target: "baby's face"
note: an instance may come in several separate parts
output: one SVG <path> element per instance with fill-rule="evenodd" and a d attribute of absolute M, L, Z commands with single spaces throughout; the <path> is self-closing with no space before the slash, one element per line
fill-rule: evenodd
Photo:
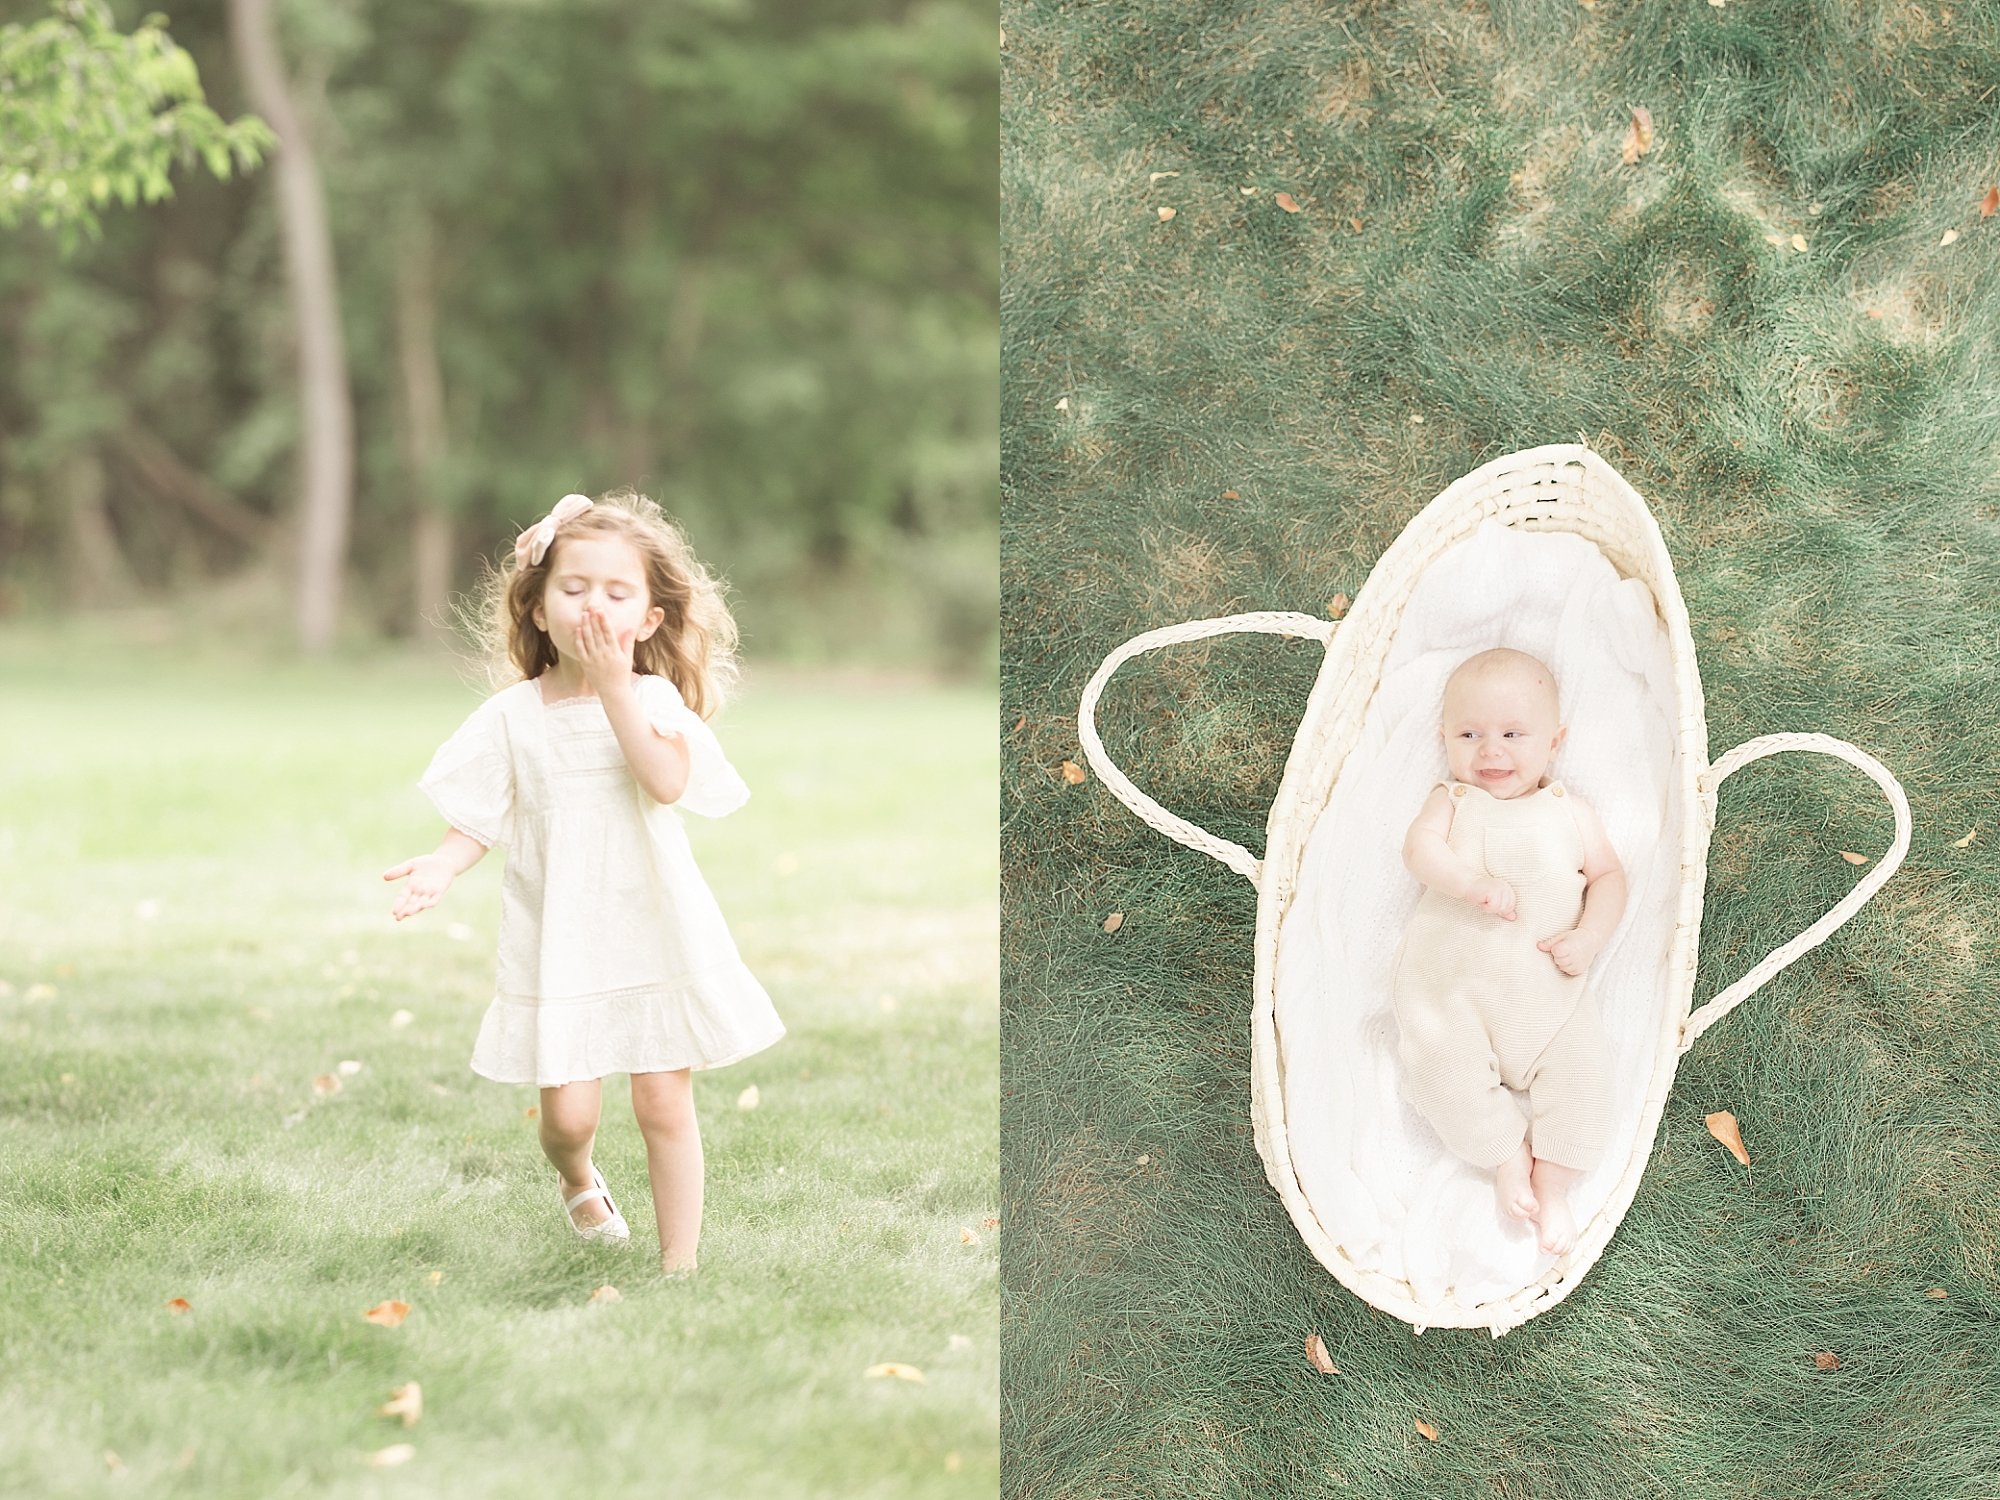
<path fill-rule="evenodd" d="M 1451 685 L 1446 695 L 1441 732 L 1451 773 L 1457 781 L 1480 787 L 1501 801 L 1530 793 L 1537 788 L 1557 747 L 1567 732 L 1558 722 L 1547 689 L 1511 676 L 1493 676 Z"/>

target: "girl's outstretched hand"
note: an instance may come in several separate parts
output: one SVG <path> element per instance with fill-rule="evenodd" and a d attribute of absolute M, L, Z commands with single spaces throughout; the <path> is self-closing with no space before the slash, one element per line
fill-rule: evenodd
<path fill-rule="evenodd" d="M 576 652 L 587 681 L 601 697 L 609 687 L 613 689 L 629 684 L 633 669 L 633 650 L 636 632 L 630 631 L 615 635 L 603 613 L 595 608 L 586 608 L 576 634 Z"/>
<path fill-rule="evenodd" d="M 391 912 L 398 922 L 436 904 L 450 887 L 458 872 L 441 851 L 411 859 L 384 872 L 385 882 L 409 877 L 409 884 L 401 893 Z"/>

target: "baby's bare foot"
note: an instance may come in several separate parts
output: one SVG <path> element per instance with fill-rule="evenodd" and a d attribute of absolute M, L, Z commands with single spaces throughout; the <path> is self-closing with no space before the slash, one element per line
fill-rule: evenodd
<path fill-rule="evenodd" d="M 1497 1168 L 1495 1174 L 1496 1203 L 1502 1213 L 1518 1220 L 1536 1220 L 1539 1210 L 1537 1198 L 1531 1184 L 1531 1174 L 1534 1164 L 1529 1145 L 1524 1140 L 1517 1152 Z"/>
<path fill-rule="evenodd" d="M 1533 1162 L 1531 1180 L 1540 1208 L 1538 1220 L 1540 1248 L 1545 1252 L 1559 1256 L 1569 1253 L 1575 1246 L 1578 1235 L 1577 1226 L 1567 1198 L 1569 1188 L 1580 1174 L 1577 1169 L 1538 1159 Z"/>

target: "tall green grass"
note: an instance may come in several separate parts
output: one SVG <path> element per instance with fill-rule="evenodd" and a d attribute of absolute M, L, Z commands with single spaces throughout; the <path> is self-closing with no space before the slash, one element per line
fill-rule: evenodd
<path fill-rule="evenodd" d="M 1635 0 L 1233 5 L 1171 0 L 1139 7 L 1014 2 L 1004 7 L 1003 300 L 1003 1171 L 1011 1230 L 1003 1280 L 1005 1489 L 1011 1496 L 1962 1496 L 2000 1493 L 2000 948 L 1995 767 L 2000 767 L 2000 224 L 1978 210 L 2000 167 L 2000 5 Z M 1250 1137 L 1248 1012 L 1254 894 L 1236 875 L 1141 826 L 1096 783 L 1067 784 L 1078 692 L 1106 652 L 1144 628 L 1249 609 L 1326 610 L 1440 488 L 1495 455 L 1583 435 L 1650 500 L 1695 624 L 1713 753 L 1768 730 L 1828 730 L 1877 754 L 1908 788 L 1917 829 L 1906 866 L 1858 918 L 1706 1036 L 1683 1062 L 1640 1194 L 1605 1256 L 1563 1305 L 1510 1335 L 1411 1329 L 1348 1295 L 1307 1253 L 1264 1177 Z M 1098 716 L 1111 755 L 1166 806 L 1255 850 L 1318 659 L 1308 644 L 1259 638 L 1176 647 L 1123 669 Z M 1856 877 L 1839 852 L 1886 849 L 1889 816 L 1860 774 L 1793 756 L 1746 769 L 1725 786 L 1710 871 L 1697 1004 L 1834 902 Z M 1706 1135 L 1703 1114 L 1726 1107 L 1739 1116 L 1754 1162 L 1745 1173 Z M 1635 104 L 1656 121 L 1652 151 L 1631 166 L 1619 154 Z M 1300 1347 L 1317 1330 L 1343 1374 L 1313 1373 Z"/>
<path fill-rule="evenodd" d="M 442 826 L 413 784 L 432 750 L 478 699 L 444 669 L 390 659 L 314 668 L 135 649 L 115 632 L 84 641 L 0 634 L 0 1248 L 0 1494 L 31 1496 L 968 1495 L 992 1491 L 997 1468 L 995 1258 L 995 1014 L 991 697 L 974 691 L 755 676 L 720 730 L 754 797 L 729 820 L 688 822 L 705 873 L 791 1031 L 773 1050 L 695 1080 L 708 1154 L 708 1217 L 698 1278 L 680 1285 L 659 1277 L 641 1144 L 621 1080 L 609 1087 L 598 1159 L 633 1227 L 632 1250 L 580 1245 L 567 1231 L 528 1111 L 536 1093 L 475 1078 L 466 1061 L 492 982 L 499 860 L 482 863 L 433 912 L 397 928 L 379 870 L 435 843 Z M 413 1429 L 374 1414 L 394 1386 L 420 1381 L 426 1413 Z M 361 1312 L 388 1298 L 412 1304 L 401 1328 L 371 1326 Z M 884 1361 L 917 1366 L 925 1383 L 863 1375 Z M 406 1441 L 416 1457 L 386 1470 L 366 1456 Z"/>

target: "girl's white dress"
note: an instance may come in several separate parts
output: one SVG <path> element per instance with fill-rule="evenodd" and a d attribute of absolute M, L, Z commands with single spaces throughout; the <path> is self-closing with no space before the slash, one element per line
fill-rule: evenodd
<path fill-rule="evenodd" d="M 717 904 L 697 869 L 677 808 L 716 818 L 739 808 L 750 795 L 710 730 L 665 677 L 640 675 L 634 687 L 654 729 L 684 735 L 690 758 L 689 783 L 675 806 L 657 804 L 636 784 L 599 699 L 587 695 L 544 706 L 538 682 L 522 681 L 490 697 L 439 750 L 419 784 L 451 826 L 490 847 L 505 847 L 496 995 L 482 1022 L 471 1066 L 496 1081 L 550 1086 L 612 1074 L 718 1067 L 774 1044 L 785 1031 L 763 988 L 742 963 Z"/>

